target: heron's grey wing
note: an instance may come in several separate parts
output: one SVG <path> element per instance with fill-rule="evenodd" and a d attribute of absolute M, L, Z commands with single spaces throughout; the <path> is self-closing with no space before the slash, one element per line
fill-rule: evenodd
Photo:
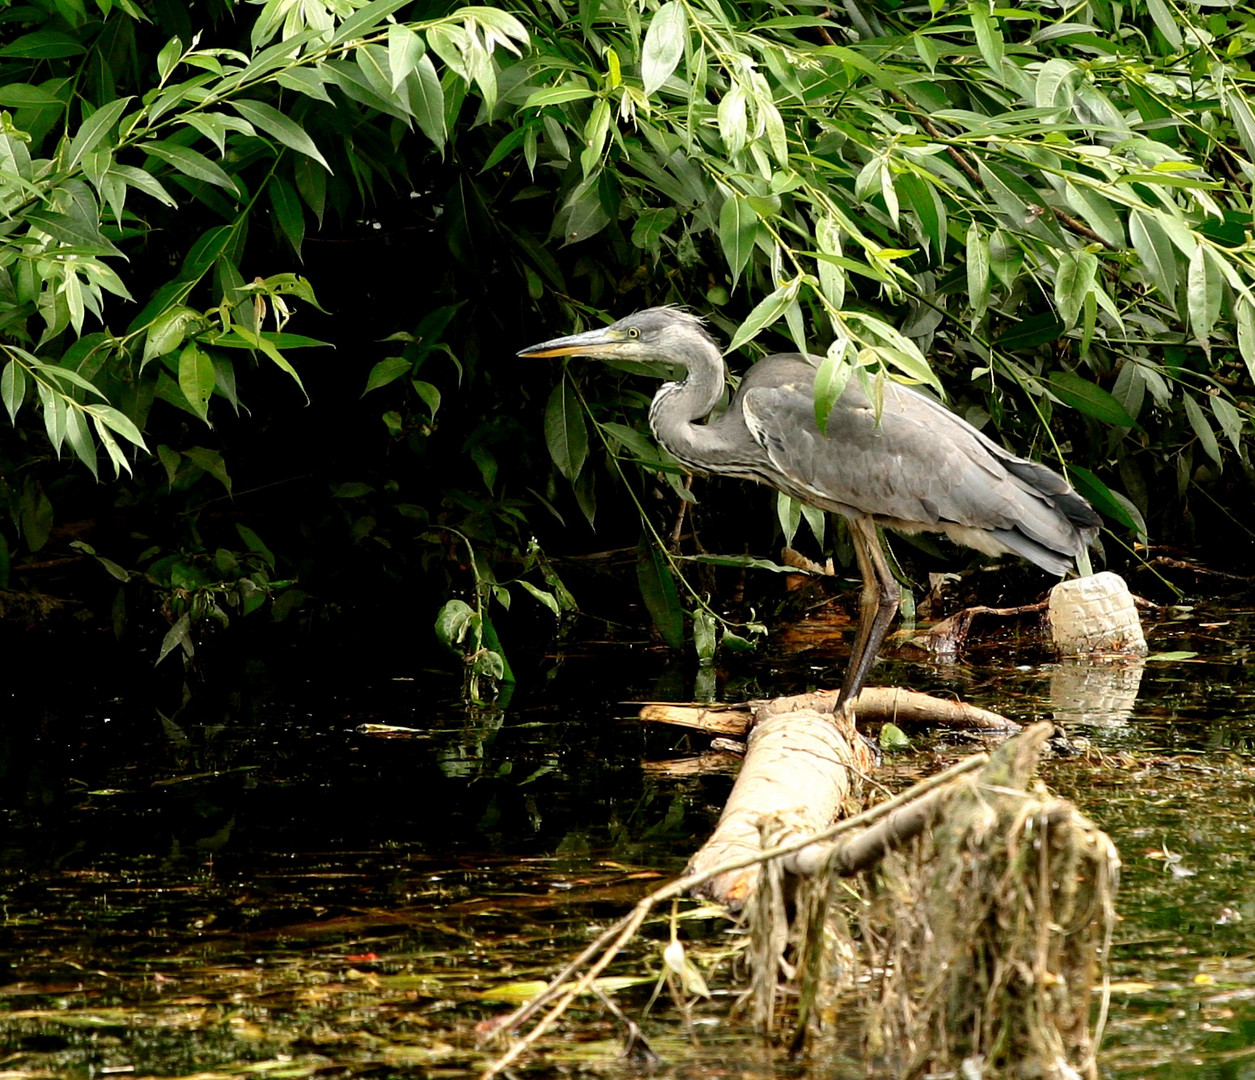
<path fill-rule="evenodd" d="M 943 431 L 960 432 L 975 443 L 967 451 L 972 460 L 981 461 L 994 475 L 1001 475 L 996 465 L 1001 466 L 1025 487 L 1029 494 L 1045 501 L 1086 536 L 1087 545 L 1101 523 L 1101 519 L 1085 499 L 1074 490 L 1063 476 L 1042 463 L 1013 454 L 959 417 L 933 398 L 910 387 L 893 384 L 895 394 L 909 400 L 909 409 L 926 423 L 939 425 Z M 982 459 L 981 450 L 989 454 L 989 460 Z"/>
<path fill-rule="evenodd" d="M 821 433 L 815 421 L 812 386 L 799 378 L 776 386 L 753 387 L 745 392 L 741 404 L 747 427 L 777 469 L 804 498 L 838 510 L 929 525 L 937 524 L 950 508 L 950 492 L 964 464 L 961 457 L 949 462 L 952 440 L 937 441 L 913 410 L 894 408 L 896 401 L 887 399 L 878 425 L 874 407 L 860 389 L 851 384 L 830 413 L 826 434 Z"/>
<path fill-rule="evenodd" d="M 826 434 L 819 432 L 813 413 L 813 394 L 802 370 L 775 385 L 750 386 L 739 398 L 746 425 L 776 468 L 791 484 L 790 494 L 837 512 L 869 515 L 895 528 L 943 530 L 962 543 L 990 553 L 1013 551 L 1056 573 L 1065 573 L 1070 558 L 1081 551 L 1086 541 L 1058 501 L 1054 486 L 1071 491 L 1051 470 L 1006 453 L 945 407 L 897 383 L 886 384 L 880 419 L 860 386 L 851 382 L 829 417 Z M 1038 470 L 1049 478 L 1044 491 Z"/>

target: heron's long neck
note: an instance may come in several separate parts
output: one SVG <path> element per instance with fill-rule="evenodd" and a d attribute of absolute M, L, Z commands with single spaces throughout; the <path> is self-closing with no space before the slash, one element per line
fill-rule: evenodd
<path fill-rule="evenodd" d="M 658 441 L 681 463 L 696 469 L 708 470 L 721 455 L 719 434 L 714 426 L 694 423 L 708 416 L 722 395 L 724 384 L 724 365 L 717 348 L 711 343 L 703 343 L 700 354 L 689 360 L 687 373 L 683 381 L 664 384 L 654 397 L 649 414 L 650 427 Z"/>

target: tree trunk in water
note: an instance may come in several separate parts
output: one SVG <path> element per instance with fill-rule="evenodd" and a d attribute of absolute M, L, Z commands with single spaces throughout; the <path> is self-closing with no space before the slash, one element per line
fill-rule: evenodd
<path fill-rule="evenodd" d="M 753 726 L 743 765 L 714 833 L 689 863 L 689 873 L 702 873 L 708 868 L 756 854 L 764 847 L 764 832 L 769 830 L 771 846 L 818 831 L 855 807 L 861 791 L 859 779 L 875 765 L 872 752 L 855 731 L 853 721 L 847 716 L 804 709 L 771 715 Z M 738 911 L 754 890 L 760 867 L 753 865 L 719 874 L 700 889 L 701 894 Z"/>

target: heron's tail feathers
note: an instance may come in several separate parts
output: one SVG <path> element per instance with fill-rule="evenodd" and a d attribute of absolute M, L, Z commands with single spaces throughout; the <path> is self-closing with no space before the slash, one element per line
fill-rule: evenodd
<path fill-rule="evenodd" d="M 1009 471 L 1044 496 L 1080 530 L 1096 531 L 1102 520 L 1086 500 L 1067 484 L 1064 478 L 1046 466 L 1027 459 L 1011 458 L 1003 462 Z"/>
<path fill-rule="evenodd" d="M 1007 470 L 1029 489 L 1029 493 L 1042 500 L 1049 508 L 1044 518 L 1035 519 L 1036 515 L 1026 514 L 1016 528 L 995 531 L 995 536 L 1011 550 L 1051 573 L 1061 576 L 1073 567 L 1075 559 L 1088 549 L 1095 540 L 1101 520 L 1089 503 L 1070 486 L 1062 476 L 1040 463 L 1008 455 L 1004 460 Z"/>
<path fill-rule="evenodd" d="M 1075 558 L 1093 541 L 1093 530 L 1077 530 L 1077 544 L 1074 551 L 1063 553 L 1045 545 L 1015 529 L 993 530 L 992 535 L 1004 548 L 1037 565 L 1048 573 L 1061 578 L 1075 567 Z"/>

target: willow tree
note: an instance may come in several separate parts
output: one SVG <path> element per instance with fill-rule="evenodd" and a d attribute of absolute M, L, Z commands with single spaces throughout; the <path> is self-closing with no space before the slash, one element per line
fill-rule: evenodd
<path fill-rule="evenodd" d="M 62 458 L 125 488 L 231 485 L 232 465 L 209 426 L 256 384 L 258 364 L 282 371 L 293 395 L 262 398 L 265 413 L 302 406 L 301 356 L 319 343 L 299 326 L 321 284 L 301 276 L 300 252 L 326 228 L 396 199 L 426 208 L 428 257 L 448 268 L 449 285 L 382 320 L 399 342 L 350 376 L 395 445 L 440 470 L 402 509 L 419 528 L 420 569 L 450 585 L 437 554 L 467 544 L 475 595 L 444 613 L 443 635 L 483 656 L 485 674 L 501 674 L 488 610 L 513 576 L 550 608 L 568 602 L 527 539 L 567 505 L 592 520 L 606 469 L 660 475 L 690 499 L 675 469 L 642 434 L 643 394 L 572 368 L 533 405 L 493 379 L 492 364 L 505 348 L 653 302 L 681 302 L 711 315 L 741 366 L 760 348 L 791 344 L 824 357 L 817 385 L 820 412 L 848 380 L 902 377 L 939 386 L 971 421 L 1047 458 L 1066 456 L 1073 481 L 1107 516 L 1116 534 L 1169 531 L 1209 498 L 1224 504 L 1245 472 L 1255 334 L 1250 200 L 1255 121 L 1247 99 L 1252 20 L 1240 10 L 1160 0 L 1130 3 L 807 7 L 692 0 L 454 7 L 390 0 L 208 5 L 207 14 L 122 0 L 70 1 L 8 10 L 0 73 L 0 396 L 11 424 L 0 439 L 9 523 L 0 533 L 0 575 L 45 544 L 55 517 L 72 513 Z M 203 596 L 195 615 L 219 610 L 215 588 L 246 610 L 273 589 L 274 555 L 242 521 L 240 552 L 164 561 L 158 584 Z M 531 451 L 502 453 L 484 425 L 508 409 L 522 441 L 543 431 L 559 484 L 538 485 Z M 662 608 L 676 608 L 664 559 L 651 557 Z M 366 485 L 335 491 L 343 502 L 367 497 Z"/>

